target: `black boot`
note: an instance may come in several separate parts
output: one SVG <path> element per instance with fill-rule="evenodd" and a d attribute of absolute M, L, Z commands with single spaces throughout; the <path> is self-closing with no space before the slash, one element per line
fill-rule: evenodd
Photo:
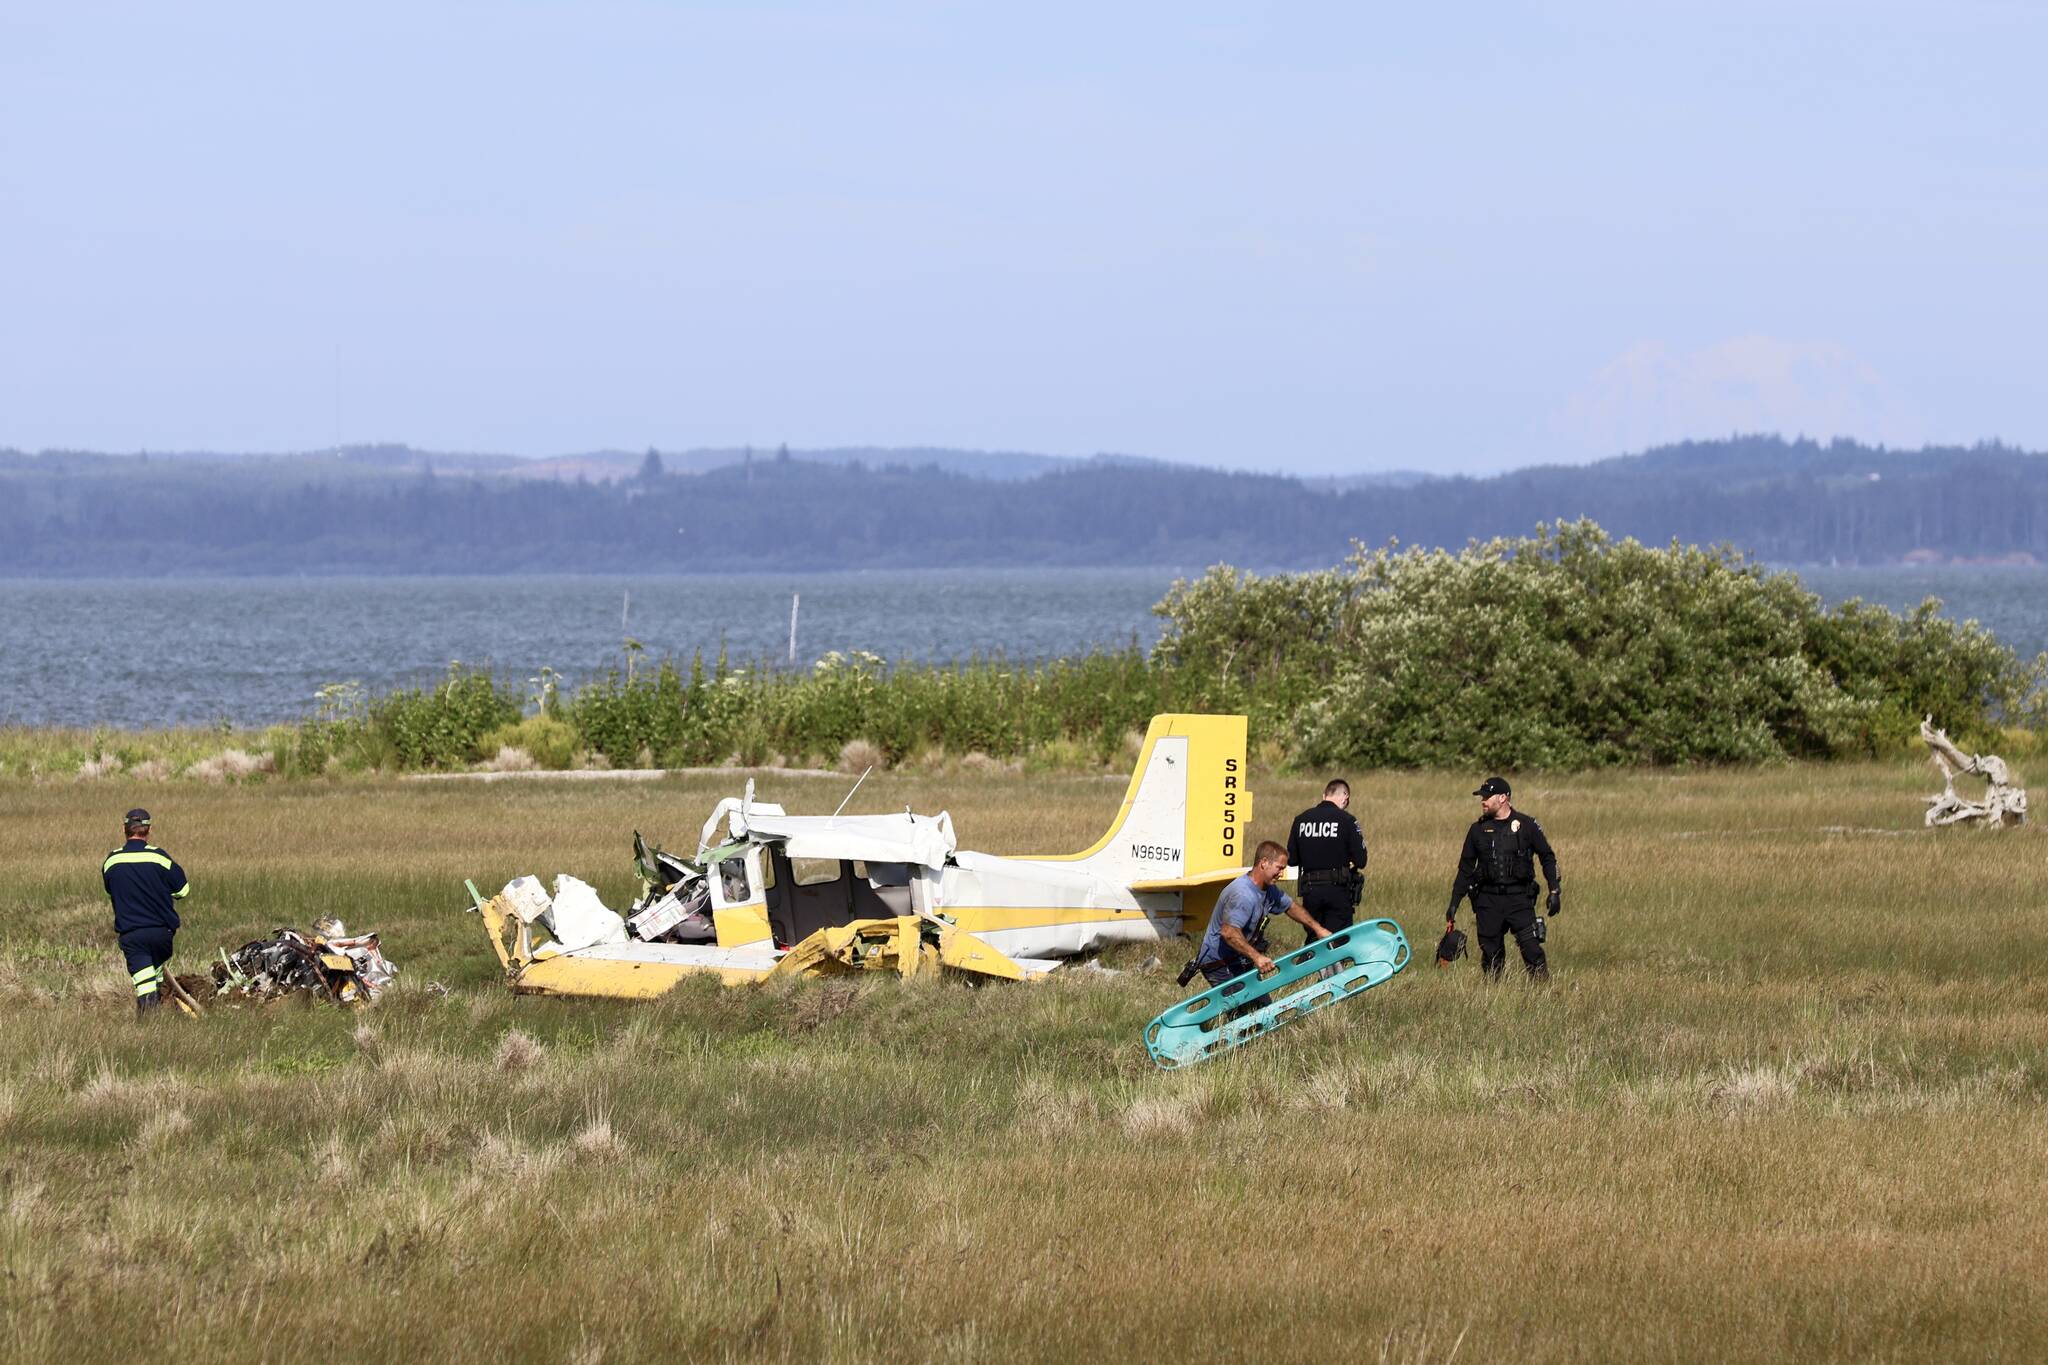
<path fill-rule="evenodd" d="M 162 990 L 155 990 L 136 997 L 136 1004 L 138 1017 L 148 1016 L 161 1007 L 162 1001 Z"/>

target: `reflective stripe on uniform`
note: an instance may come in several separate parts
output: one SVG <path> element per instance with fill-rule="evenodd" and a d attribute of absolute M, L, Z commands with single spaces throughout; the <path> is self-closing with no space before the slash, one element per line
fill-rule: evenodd
<path fill-rule="evenodd" d="M 151 966 L 132 973 L 131 978 L 134 984 L 134 993 L 138 997 L 154 993 L 159 990 L 163 976 L 163 969 L 158 966 Z"/>
<path fill-rule="evenodd" d="M 191 885 L 188 880 L 186 884 L 176 891 L 172 893 L 174 899 L 184 898 L 188 896 L 191 889 Z"/>
<path fill-rule="evenodd" d="M 117 852 L 109 855 L 103 864 L 103 874 L 115 866 L 127 864 L 150 864 L 158 866 L 167 871 L 173 866 L 172 861 L 165 853 L 152 849 L 135 851 Z"/>

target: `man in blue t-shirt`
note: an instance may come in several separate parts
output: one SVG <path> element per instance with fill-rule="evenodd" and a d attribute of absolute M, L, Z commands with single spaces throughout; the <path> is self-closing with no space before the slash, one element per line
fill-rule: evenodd
<path fill-rule="evenodd" d="M 1251 870 L 1223 887 L 1195 960 L 1204 977 L 1213 986 L 1255 969 L 1263 976 L 1271 974 L 1275 965 L 1265 950 L 1264 923 L 1268 915 L 1281 914 L 1301 924 L 1312 939 L 1330 937 L 1330 931 L 1321 926 L 1309 913 L 1279 890 L 1276 882 L 1289 865 L 1286 848 L 1270 840 L 1257 845 Z"/>

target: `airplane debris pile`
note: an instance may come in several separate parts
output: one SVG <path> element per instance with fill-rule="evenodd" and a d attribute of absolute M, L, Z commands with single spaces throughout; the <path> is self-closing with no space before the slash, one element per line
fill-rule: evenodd
<path fill-rule="evenodd" d="M 224 1000 L 267 1001 L 298 993 L 314 994 L 344 1005 L 371 1004 L 395 978 L 399 969 L 381 954 L 377 933 L 349 936 L 340 920 L 324 919 L 317 922 L 310 936 L 282 927 L 268 940 L 253 940 L 231 954 L 224 949 L 212 970 L 215 997 Z"/>

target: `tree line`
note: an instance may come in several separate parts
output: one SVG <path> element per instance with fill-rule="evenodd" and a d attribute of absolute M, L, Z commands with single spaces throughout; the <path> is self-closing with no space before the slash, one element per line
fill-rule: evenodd
<path fill-rule="evenodd" d="M 1997 445 L 1907 451 L 1761 436 L 1685 444 L 1583 466 L 1533 467 L 1495 476 L 1433 479 L 1406 487 L 1321 487 L 1294 478 L 1151 464 L 1092 463 L 1002 482 L 903 463 L 815 463 L 794 455 L 684 475 L 648 460 L 639 476 L 611 483 L 356 470 L 337 478 L 282 463 L 0 453 L 0 574 L 98 574 L 333 572 L 619 572 L 993 565 L 1166 565 L 1225 562 L 1272 569 L 1331 564 L 1357 543 L 1450 546 L 1524 532 L 1536 522 L 1585 517 L 1645 543 L 1731 543 L 1768 562 L 1892 563 L 1914 557 L 2048 561 L 2048 458 Z"/>

